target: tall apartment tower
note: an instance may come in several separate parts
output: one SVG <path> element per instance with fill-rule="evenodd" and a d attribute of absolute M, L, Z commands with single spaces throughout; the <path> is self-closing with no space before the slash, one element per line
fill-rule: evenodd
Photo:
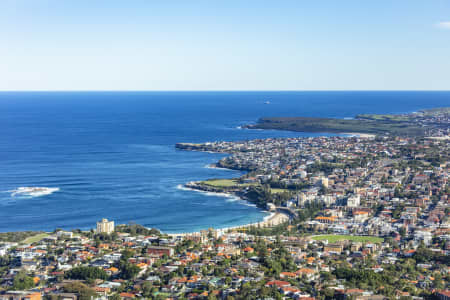
<path fill-rule="evenodd" d="M 321 184 L 324 188 L 328 188 L 329 186 L 329 181 L 327 177 L 322 177 L 321 180 Z"/>
<path fill-rule="evenodd" d="M 104 233 L 111 234 L 113 231 L 114 233 L 114 221 L 108 221 L 108 219 L 105 219 L 105 218 L 98 222 L 97 223 L 96 232 L 99 233 Z"/>

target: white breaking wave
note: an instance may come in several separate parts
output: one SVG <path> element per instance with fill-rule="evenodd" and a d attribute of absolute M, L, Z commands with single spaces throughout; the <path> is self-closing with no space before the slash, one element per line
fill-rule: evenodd
<path fill-rule="evenodd" d="M 16 189 L 8 192 L 11 192 L 11 197 L 19 196 L 36 197 L 43 196 L 51 194 L 60 190 L 60 188 L 42 187 L 20 187 Z"/>
<path fill-rule="evenodd" d="M 181 184 L 179 184 L 178 186 L 177 184 L 177 189 L 187 191 L 195 191 L 194 189 L 188 188 Z"/>
<path fill-rule="evenodd" d="M 272 212 L 270 213 L 264 217 L 263 221 L 268 221 L 269 220 L 274 216 L 276 215 L 274 214 L 276 213 Z"/>
<path fill-rule="evenodd" d="M 228 168 L 226 168 L 218 167 L 213 164 L 208 164 L 204 166 L 204 168 L 211 169 L 225 170 L 228 171 L 236 171 Z"/>
<path fill-rule="evenodd" d="M 257 208 L 257 205 L 246 201 L 245 200 L 241 200 L 241 204 L 249 207 L 253 207 Z"/>
<path fill-rule="evenodd" d="M 238 201 L 242 200 L 242 199 L 234 195 L 225 193 L 214 192 L 210 192 L 197 189 L 190 188 L 182 185 L 180 184 L 181 185 L 177 185 L 177 189 L 182 190 L 189 191 L 193 191 L 201 193 L 206 195 L 213 196 L 218 196 L 226 198 L 228 198 L 227 202 L 231 202 Z"/>

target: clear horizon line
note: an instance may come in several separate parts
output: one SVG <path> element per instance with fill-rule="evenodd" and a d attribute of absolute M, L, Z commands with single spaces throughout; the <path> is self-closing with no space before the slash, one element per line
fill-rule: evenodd
<path fill-rule="evenodd" d="M 210 90 L 204 89 L 206 90 L 134 90 L 130 89 L 116 90 L 92 90 L 86 89 L 88 90 L 0 90 L 0 93 L 17 92 L 22 92 L 26 93 L 33 92 L 450 92 L 450 89 L 446 90 L 445 89 L 439 90 L 441 89 L 397 89 L 376 90 L 366 89 L 338 89 L 322 90 L 308 89 L 298 90 L 294 89 L 268 90 L 261 89 L 261 90 L 246 89 L 238 90 L 240 89 L 232 90 L 222 90 L 218 89 Z"/>

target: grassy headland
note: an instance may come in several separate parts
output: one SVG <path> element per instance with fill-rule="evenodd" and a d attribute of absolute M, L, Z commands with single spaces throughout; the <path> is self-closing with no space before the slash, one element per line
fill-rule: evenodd
<path fill-rule="evenodd" d="M 448 120 L 450 112 L 450 107 L 423 110 L 415 113 L 405 114 L 361 114 L 352 119 L 321 118 L 309 117 L 265 117 L 258 120 L 257 124 L 243 126 L 244 128 L 255 129 L 268 129 L 283 130 L 303 132 L 355 133 L 362 133 L 380 135 L 407 136 L 424 136 L 435 130 L 445 129 L 448 125 L 445 120 Z"/>
<path fill-rule="evenodd" d="M 46 233 L 45 233 L 41 231 L 24 231 L 20 232 L 4 232 L 0 233 L 0 243 L 3 242 L 19 242 L 25 244 L 30 243 L 35 239 L 42 236 L 45 237 Z"/>
<path fill-rule="evenodd" d="M 340 133 L 347 133 L 351 132 L 386 135 L 386 134 L 404 136 L 422 136 L 426 133 L 424 129 L 414 124 L 407 122 L 396 122 L 392 121 L 387 118 L 379 119 L 343 119 L 323 118 L 301 117 L 271 117 L 259 119 L 257 124 L 251 125 L 246 125 L 245 128 L 254 129 L 268 129 L 283 130 L 303 132 L 317 132 Z"/>
<path fill-rule="evenodd" d="M 21 240 L 21 244 L 32 244 L 36 242 L 38 242 L 45 238 L 49 236 L 51 234 L 45 233 L 39 233 L 37 234 L 29 237 L 22 241 Z"/>
<path fill-rule="evenodd" d="M 223 191 L 228 188 L 244 188 L 252 186 L 252 187 L 259 188 L 257 187 L 262 188 L 262 185 L 258 183 L 241 183 L 240 184 L 239 179 L 211 179 L 209 180 L 202 181 L 197 183 L 199 184 L 209 186 L 217 188 L 221 188 L 225 189 Z M 293 190 L 291 190 L 284 188 L 270 188 L 269 186 L 269 190 L 271 194 L 276 194 L 287 193 Z"/>

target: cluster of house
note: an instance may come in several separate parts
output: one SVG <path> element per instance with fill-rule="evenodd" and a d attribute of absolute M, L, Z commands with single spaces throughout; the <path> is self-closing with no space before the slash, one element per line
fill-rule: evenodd
<path fill-rule="evenodd" d="M 322 215 L 308 222 L 308 226 L 316 231 L 330 231 L 336 233 L 352 233 L 376 235 L 384 235 L 403 229 L 428 243 L 433 233 L 447 233 L 443 228 L 450 228 L 445 210 L 448 205 L 448 182 L 450 166 L 447 160 L 450 152 L 450 144 L 444 141 L 429 139 L 401 138 L 380 138 L 316 137 L 314 138 L 295 138 L 267 139 L 238 142 L 215 142 L 201 145 L 211 151 L 232 153 L 232 155 L 221 160 L 219 165 L 240 169 L 244 168 L 254 172 L 240 178 L 242 183 L 268 184 L 279 187 L 284 186 L 293 196 L 283 205 L 293 208 L 302 208 L 307 202 L 323 202 L 328 208 Z"/>
<path fill-rule="evenodd" d="M 427 136 L 442 137 L 446 137 L 450 136 L 450 108 L 440 108 L 442 109 L 415 112 L 407 115 L 413 122 L 422 127 L 430 127 L 427 131 Z"/>
<path fill-rule="evenodd" d="M 96 280 L 88 284 L 97 294 L 97 299 L 106 299 L 114 294 L 125 300 L 143 297 L 142 287 L 148 284 L 154 289 L 154 295 L 162 295 L 167 298 L 185 297 L 189 299 L 205 299 L 212 295 L 219 299 L 225 299 L 229 296 L 238 296 L 244 285 L 264 287 L 274 290 L 285 298 L 306 300 L 313 299 L 325 288 L 333 290 L 336 297 L 357 297 L 354 299 L 387 299 L 375 291 L 351 288 L 343 279 L 322 278 L 324 273 L 331 273 L 344 262 L 350 268 L 369 262 L 365 267 L 377 273 L 382 272 L 387 265 L 402 264 L 404 260 L 414 255 L 418 245 L 414 242 L 416 238 L 396 236 L 388 241 L 386 240 L 358 242 L 347 239 L 332 243 L 327 241 L 326 237 L 274 236 L 255 236 L 241 232 L 222 232 L 211 229 L 197 234 L 164 236 L 160 235 L 147 236 L 116 232 L 114 240 L 98 242 L 89 232 L 72 232 L 58 231 L 31 245 L 10 244 L 6 254 L 12 258 L 10 267 L 2 279 L 1 285 L 5 290 L 0 296 L 1 300 L 20 299 L 39 300 L 42 296 L 76 300 L 79 294 L 64 292 L 63 286 L 74 281 L 64 277 L 65 273 L 78 266 L 89 266 L 103 269 L 109 276 L 109 280 Z M 405 274 L 398 274 L 407 277 L 409 288 L 433 290 L 434 273 L 448 274 L 450 267 L 434 262 L 420 265 L 420 274 L 413 278 Z M 294 264 L 292 268 L 268 274 L 262 255 L 256 249 L 261 241 L 265 242 L 268 258 L 277 251 L 275 243 L 279 243 L 288 253 Z M 139 268 L 138 274 L 129 281 L 120 277 L 121 271 L 117 263 L 122 257 L 124 250 L 131 250 L 133 254 L 127 261 Z M 8 291 L 13 286 L 14 278 L 20 272 L 24 272 L 33 277 L 36 286 L 26 291 Z M 448 250 L 442 249 L 434 241 L 427 246 L 437 253 L 448 254 Z M 414 296 L 404 290 L 395 290 L 395 297 Z M 444 289 L 434 291 L 438 296 L 449 292 Z M 422 234 L 417 233 L 417 238 L 423 238 Z M 108 229 L 97 226 L 103 232 Z"/>
<path fill-rule="evenodd" d="M 239 180 L 249 183 L 285 185 L 291 196 L 284 205 L 293 210 L 301 210 L 307 203 L 320 202 L 325 204 L 325 208 L 305 221 L 293 222 L 282 235 L 255 236 L 241 230 L 225 232 L 212 229 L 189 235 L 133 234 L 117 229 L 112 221 L 104 219 L 97 223 L 96 233 L 57 231 L 32 244 L 6 243 L 0 246 L 0 256 L 10 258 L 2 271 L 0 300 L 21 299 L 38 300 L 44 296 L 59 299 L 78 299 L 80 294 L 66 292 L 63 287 L 75 280 L 66 276 L 74 267 L 83 266 L 102 269 L 107 273 L 108 279 L 82 281 L 95 291 L 98 299 L 117 297 L 127 300 L 135 298 L 154 297 L 173 299 L 220 299 L 245 298 L 244 293 L 252 293 L 267 299 L 277 296 L 292 299 L 323 299 L 326 291 L 331 291 L 336 299 L 377 299 L 409 297 L 424 300 L 424 294 L 433 294 L 441 299 L 448 299 L 450 267 L 441 258 L 450 254 L 449 192 L 448 181 L 450 167 L 448 163 L 449 143 L 433 139 L 391 138 L 373 139 L 351 137 L 317 137 L 255 140 L 242 142 L 219 142 L 202 145 L 211 151 L 233 153 L 221 161 L 225 166 L 253 170 Z M 384 274 L 394 266 L 403 266 L 413 260 L 424 247 L 438 260 L 430 259 L 404 269 L 399 267 L 396 274 L 404 286 L 398 286 L 387 296 L 388 288 L 355 288 L 355 282 L 348 282 L 335 271 L 340 268 L 357 269 Z M 13 291 L 16 275 L 24 273 L 33 278 L 34 286 L 26 291 Z M 133 254 L 126 257 L 127 263 L 137 266 L 138 272 L 131 278 L 124 278 L 122 261 L 126 250 Z M 279 259 L 281 248 L 288 254 L 281 261 L 270 261 Z M 359 236 L 372 236 L 372 239 L 354 238 Z M 339 239 L 326 238 L 341 234 Z M 261 243 L 267 246 L 261 252 Z M 312 234 L 305 236 L 305 229 Z"/>

